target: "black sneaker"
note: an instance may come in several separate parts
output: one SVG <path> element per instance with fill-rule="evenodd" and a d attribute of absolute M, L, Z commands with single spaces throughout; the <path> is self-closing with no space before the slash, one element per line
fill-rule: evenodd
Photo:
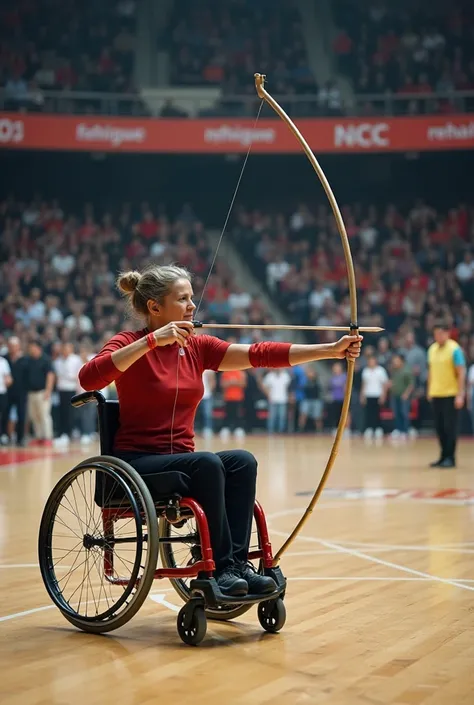
<path fill-rule="evenodd" d="M 444 461 L 444 460 L 440 458 L 439 460 L 432 462 L 431 462 L 429 466 L 432 467 L 437 467 L 441 466 L 441 465 Z"/>
<path fill-rule="evenodd" d="M 440 462 L 439 467 L 442 468 L 454 468 L 455 466 L 455 462 L 453 458 L 447 458 Z"/>
<path fill-rule="evenodd" d="M 233 566 L 229 566 L 216 574 L 216 581 L 222 594 L 229 596 L 245 596 L 248 592 L 248 584 L 241 576 L 239 571 Z"/>
<path fill-rule="evenodd" d="M 247 582 L 249 594 L 268 594 L 274 592 L 277 588 L 276 582 L 269 576 L 262 575 L 256 572 L 256 570 L 251 563 L 239 564 L 239 573 L 243 579 Z"/>

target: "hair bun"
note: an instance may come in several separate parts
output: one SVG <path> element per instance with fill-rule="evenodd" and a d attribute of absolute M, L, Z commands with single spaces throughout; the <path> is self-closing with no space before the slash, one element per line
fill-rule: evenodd
<path fill-rule="evenodd" d="M 120 275 L 117 281 L 118 288 L 123 292 L 127 294 L 133 293 L 137 287 L 142 275 L 137 271 L 129 271 Z"/>

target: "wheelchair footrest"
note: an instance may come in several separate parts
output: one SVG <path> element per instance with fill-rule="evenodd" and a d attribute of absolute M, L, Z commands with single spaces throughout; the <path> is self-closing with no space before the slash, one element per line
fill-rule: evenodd
<path fill-rule="evenodd" d="M 286 581 L 280 568 L 265 569 L 264 574 L 268 575 L 274 579 L 277 585 L 277 589 L 271 593 L 263 594 L 248 594 L 245 596 L 231 596 L 225 595 L 221 592 L 215 578 L 197 578 L 191 581 L 189 586 L 194 598 L 200 596 L 203 598 L 206 608 L 217 609 L 220 605 L 239 604 L 255 604 L 261 602 L 274 600 L 279 597 L 283 598 L 286 590 Z"/>

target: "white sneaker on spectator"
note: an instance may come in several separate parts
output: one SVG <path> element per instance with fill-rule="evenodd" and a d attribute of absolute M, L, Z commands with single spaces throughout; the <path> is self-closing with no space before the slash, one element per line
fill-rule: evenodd
<path fill-rule="evenodd" d="M 92 441 L 91 436 L 87 434 L 85 434 L 81 436 L 80 441 L 81 445 L 89 445 Z"/>
<path fill-rule="evenodd" d="M 367 428 L 364 432 L 364 440 L 368 442 L 372 441 L 373 437 L 373 429 L 371 428 Z"/>
<path fill-rule="evenodd" d="M 223 441 L 228 441 L 230 438 L 230 430 L 226 427 L 224 427 L 220 430 L 219 435 L 220 439 Z"/>
<path fill-rule="evenodd" d="M 67 449 L 69 446 L 69 438 L 66 434 L 62 434 L 62 435 L 58 437 L 53 440 L 53 446 L 56 448 L 63 449 Z"/>
<path fill-rule="evenodd" d="M 379 427 L 375 431 L 375 438 L 376 440 L 380 440 L 383 439 L 384 436 L 383 429 Z"/>
<path fill-rule="evenodd" d="M 213 437 L 213 433 L 211 429 L 209 428 L 204 428 L 202 434 L 204 439 L 210 439 Z"/>
<path fill-rule="evenodd" d="M 415 440 L 418 436 L 418 432 L 415 428 L 411 427 L 409 430 L 408 435 L 411 440 Z"/>
<path fill-rule="evenodd" d="M 234 434 L 235 438 L 241 440 L 245 438 L 246 436 L 245 430 L 239 427 L 235 429 Z"/>

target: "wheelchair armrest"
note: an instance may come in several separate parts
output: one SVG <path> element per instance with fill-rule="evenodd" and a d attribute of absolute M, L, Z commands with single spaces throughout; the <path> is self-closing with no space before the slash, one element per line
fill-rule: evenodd
<path fill-rule="evenodd" d="M 71 405 L 77 408 L 82 406 L 90 402 L 95 400 L 99 404 L 103 404 L 106 400 L 102 393 L 98 391 L 93 391 L 89 392 L 84 392 L 74 396 L 71 399 Z"/>

